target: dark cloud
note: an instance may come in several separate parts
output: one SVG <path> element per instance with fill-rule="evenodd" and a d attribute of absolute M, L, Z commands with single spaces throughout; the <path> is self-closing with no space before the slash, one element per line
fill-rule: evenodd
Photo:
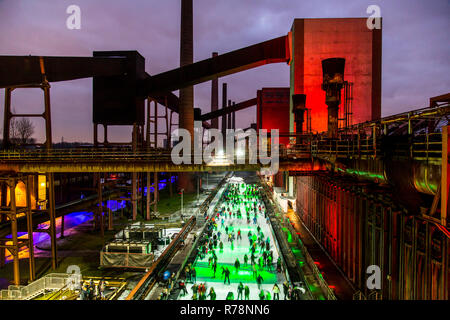
<path fill-rule="evenodd" d="M 415 0 L 379 0 L 375 2 L 363 0 L 194 0 L 194 60 L 208 59 L 213 51 L 223 53 L 266 40 L 285 34 L 289 31 L 294 18 L 365 17 L 367 5 L 376 4 L 380 6 L 383 19 L 383 116 L 426 105 L 429 97 L 449 92 L 450 20 L 450 6 L 448 0 L 423 1 Z M 180 0 L 0 0 L 0 55 L 59 55 L 90 56 L 94 50 L 138 50 L 146 59 L 146 70 L 153 75 L 179 66 L 179 22 Z M 90 78 L 64 83 L 56 83 L 52 85 L 53 139 L 58 142 L 63 135 L 66 141 L 92 141 L 92 95 Z M 258 89 L 268 86 L 289 86 L 289 67 L 283 64 L 267 66 L 222 78 L 220 84 L 225 80 L 229 85 L 229 98 L 237 102 L 254 97 Z M 16 109 L 41 108 L 43 104 L 39 92 L 28 93 L 26 89 L 13 93 Z M 69 30 L 65 27 L 66 9 L 71 4 L 80 5 L 82 12 L 82 30 Z M 207 112 L 210 102 L 210 83 L 195 86 L 195 104 Z M 252 108 L 240 112 L 236 122 L 239 127 L 247 127 L 255 118 Z M 112 139 L 123 141 L 129 140 L 129 128 L 114 129 Z M 40 126 L 36 135 L 42 136 L 44 129 Z M 3 89 L 0 93 L 0 101 L 3 101 Z"/>

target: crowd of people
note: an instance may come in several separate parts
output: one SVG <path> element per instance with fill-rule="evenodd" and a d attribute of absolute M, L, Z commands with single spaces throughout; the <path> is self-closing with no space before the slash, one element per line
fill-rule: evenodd
<path fill-rule="evenodd" d="M 106 280 L 102 279 L 97 283 L 95 283 L 93 279 L 88 280 L 90 281 L 85 281 L 81 280 L 80 283 L 79 288 L 78 288 L 80 292 L 80 300 L 104 300 L 105 298 Z"/>
<path fill-rule="evenodd" d="M 210 275 L 214 282 L 219 278 L 223 280 L 224 285 L 231 285 L 230 275 L 234 278 L 235 282 L 239 281 L 239 270 L 251 271 L 253 281 L 256 282 L 259 293 L 258 296 L 260 300 L 280 300 L 280 290 L 278 283 L 274 283 L 271 291 L 263 288 L 264 280 L 262 273 L 279 273 L 283 272 L 282 262 L 279 256 L 274 263 L 274 255 L 269 235 L 265 234 L 258 222 L 265 218 L 269 224 L 269 218 L 265 209 L 265 205 L 260 196 L 260 191 L 257 185 L 251 185 L 243 183 L 230 183 L 222 194 L 221 204 L 215 210 L 212 216 L 207 218 L 209 225 L 199 242 L 196 261 L 207 261 Z M 189 263 L 184 270 L 185 279 L 178 282 L 181 296 L 189 296 L 188 283 L 191 284 L 191 300 L 214 300 L 218 297 L 213 286 L 207 288 L 206 283 L 197 283 L 196 269 Z M 226 296 L 226 300 L 250 300 L 250 286 L 240 280 L 235 291 L 230 289 Z M 224 244 L 226 243 L 233 253 L 237 244 L 242 248 L 248 245 L 248 250 L 242 256 L 242 251 L 236 252 L 233 265 L 225 261 Z M 284 299 L 293 299 L 298 297 L 293 294 L 293 286 L 285 282 L 283 286 Z M 218 268 L 219 259 L 222 262 Z M 248 238 L 248 243 L 244 238 Z"/>

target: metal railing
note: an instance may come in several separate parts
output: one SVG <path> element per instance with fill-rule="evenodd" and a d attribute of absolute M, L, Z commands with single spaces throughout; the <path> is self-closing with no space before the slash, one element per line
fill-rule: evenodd
<path fill-rule="evenodd" d="M 154 276 L 159 274 L 162 268 L 166 265 L 168 261 L 178 249 L 181 242 L 187 237 L 188 233 L 192 230 L 196 223 L 196 217 L 191 217 L 190 219 L 155 262 L 150 269 L 144 276 L 130 293 L 125 300 L 140 300 L 144 296 L 148 286 L 154 279 Z"/>
<path fill-rule="evenodd" d="M 173 162 L 170 153 L 164 154 L 159 154 L 143 151 L 130 152 L 126 151 L 118 152 L 113 152 L 94 149 L 88 151 L 68 150 L 62 152 L 55 150 L 48 151 L 36 150 L 23 150 L 7 151 L 0 152 L 0 162 L 23 162 L 30 163 L 77 162 L 81 161 L 92 162 L 152 162 L 156 163 L 167 162 Z M 295 147 L 281 151 L 279 155 L 281 160 L 299 159 L 315 157 L 322 158 L 332 157 L 341 158 L 359 158 L 363 159 L 376 158 L 383 156 L 382 150 L 382 145 L 379 139 L 365 138 L 366 139 L 344 140 L 319 140 L 311 141 L 309 145 L 304 145 L 300 148 Z M 397 151 L 404 151 L 404 156 L 410 156 L 416 160 L 433 159 L 441 158 L 441 147 L 442 145 L 440 133 L 434 133 L 415 137 L 410 145 L 406 145 Z M 245 160 L 245 164 L 249 164 L 248 156 Z M 400 152 L 395 155 L 402 155 Z"/>
<path fill-rule="evenodd" d="M 51 273 L 31 283 L 26 286 L 16 286 L 10 285 L 7 290 L 0 290 L 0 300 L 29 300 L 33 299 L 50 291 L 55 291 L 61 289 L 67 285 L 71 279 L 72 275 L 68 274 Z"/>
<path fill-rule="evenodd" d="M 399 147 L 401 155 L 419 160 L 436 159 L 441 157 L 442 135 L 436 127 L 430 132 L 424 129 L 427 121 L 444 122 L 448 125 L 447 117 L 450 113 L 450 106 L 447 104 L 437 108 L 424 108 L 368 122 L 350 126 L 339 130 L 337 139 L 328 139 L 326 133 L 309 134 L 300 134 L 289 132 L 280 132 L 279 137 L 288 137 L 291 141 L 296 140 L 295 144 L 286 145 L 281 144 L 279 150 L 281 159 L 320 157 L 352 158 L 371 159 L 383 156 L 382 152 L 385 147 L 383 140 L 386 137 L 393 137 L 402 136 L 406 138 L 403 143 L 399 141 L 395 146 Z M 144 161 L 149 162 L 171 162 L 171 151 L 166 149 L 153 149 L 141 148 L 134 150 L 130 147 L 114 147 L 92 148 L 85 147 L 68 149 L 25 149 L 0 151 L 0 162 L 28 162 L 32 163 L 49 162 L 76 162 L 82 160 L 90 162 L 105 162 L 109 161 L 132 162 Z M 267 139 L 267 144 L 265 148 L 269 154 L 258 152 L 257 157 L 267 157 L 271 152 L 271 146 L 270 139 Z M 391 136 L 392 130 L 401 129 L 402 134 Z M 414 123 L 421 124 L 416 133 Z M 248 163 L 248 152 L 246 152 L 245 163 Z M 243 157 L 236 156 L 236 160 Z"/>
<path fill-rule="evenodd" d="M 25 162 L 29 163 L 74 162 L 82 161 L 93 162 L 136 162 L 140 161 L 151 162 L 172 162 L 171 153 L 169 152 L 140 150 L 134 151 L 127 149 L 116 150 L 92 148 L 90 149 L 58 149 L 44 150 L 40 149 L 0 151 L 0 162 Z M 299 145 L 293 145 L 289 148 L 280 148 L 279 157 L 283 159 L 319 157 L 354 158 L 368 159 L 383 156 L 383 145 L 382 136 L 372 137 L 351 136 L 332 140 L 318 137 Z M 442 147 L 442 134 L 438 132 L 413 136 L 410 141 L 396 143 L 396 156 L 411 157 L 418 160 L 435 159 L 441 157 Z M 249 163 L 248 155 L 245 159 L 245 163 Z"/>

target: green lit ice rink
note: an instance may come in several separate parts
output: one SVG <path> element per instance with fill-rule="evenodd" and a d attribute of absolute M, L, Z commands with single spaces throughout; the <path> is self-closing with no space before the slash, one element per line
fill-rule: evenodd
<path fill-rule="evenodd" d="M 223 241 L 223 252 L 217 246 L 216 253 L 218 258 L 215 278 L 213 269 L 208 265 L 209 253 L 201 260 L 197 257 L 193 265 L 196 270 L 197 278 L 196 284 L 206 283 L 207 295 L 209 292 L 209 288 L 213 287 L 217 295 L 217 300 L 224 300 L 230 290 L 234 293 L 234 298 L 237 299 L 238 295 L 237 289 L 239 282 L 243 282 L 244 286 L 248 285 L 250 289 L 250 300 L 259 300 L 259 292 L 256 280 L 253 276 L 251 261 L 250 243 L 248 237 L 248 232 L 257 233 L 257 226 L 259 225 L 266 239 L 267 235 L 270 240 L 270 248 L 273 252 L 272 271 L 265 267 L 260 268 L 258 265 L 258 260 L 261 254 L 259 245 L 255 253 L 256 259 L 256 271 L 261 275 L 264 280 L 261 287 L 265 292 L 269 291 L 273 300 L 273 294 L 272 289 L 274 284 L 277 283 L 280 289 L 280 299 L 283 299 L 282 288 L 282 283 L 286 280 L 284 274 L 276 272 L 276 263 L 279 256 L 279 252 L 274 244 L 274 239 L 269 225 L 264 216 L 264 207 L 261 213 L 257 215 L 257 224 L 253 224 L 253 214 L 251 214 L 250 222 L 248 225 L 245 213 L 241 219 L 226 217 L 223 227 L 221 223 L 221 218 L 217 220 L 218 229 L 221 233 L 221 237 L 218 242 Z M 234 248 L 232 248 L 225 231 L 226 226 L 237 233 L 238 228 L 241 230 L 242 238 L 234 241 Z M 178 300 L 191 300 L 192 296 L 192 283 L 187 283 L 188 294 L 184 296 L 179 296 Z M 224 275 L 222 275 L 222 267 L 227 267 L 230 271 L 230 285 L 224 283 Z M 239 271 L 236 271 L 234 264 L 237 257 L 241 264 Z M 249 260 L 247 265 L 244 264 L 244 255 L 247 254 Z M 245 205 L 241 203 L 242 212 L 245 212 Z M 239 207 L 235 207 L 231 210 L 235 213 Z M 218 206 L 223 207 L 224 204 L 222 200 Z"/>

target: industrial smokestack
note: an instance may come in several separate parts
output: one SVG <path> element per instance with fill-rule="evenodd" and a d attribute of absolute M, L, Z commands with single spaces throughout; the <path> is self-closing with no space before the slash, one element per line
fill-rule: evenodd
<path fill-rule="evenodd" d="M 219 102 L 218 101 L 218 78 L 214 78 L 211 83 L 212 87 L 211 88 L 211 112 L 217 111 Z M 211 120 L 211 128 L 219 129 L 219 118 L 215 118 Z M 217 57 L 218 53 L 213 51 L 212 56 L 213 57 Z"/>
<path fill-rule="evenodd" d="M 222 102 L 222 109 L 224 109 L 226 108 L 227 100 L 227 84 L 225 83 L 223 83 Z M 222 135 L 225 139 L 226 135 L 227 121 L 227 115 L 223 115 L 222 118 L 222 125 L 221 129 L 222 131 Z"/>
<path fill-rule="evenodd" d="M 184 66 L 193 63 L 193 0 L 181 0 L 181 26 L 180 49 L 180 66 Z M 194 123 L 194 106 L 193 85 L 180 90 L 180 96 L 179 123 L 180 123 L 179 127 L 186 129 L 191 133 L 191 137 L 193 137 Z"/>
<path fill-rule="evenodd" d="M 180 45 L 180 66 L 188 65 L 193 63 L 193 0 L 181 0 L 181 22 Z M 189 86 L 184 88 L 180 89 L 179 96 L 179 127 L 190 131 L 192 151 L 193 149 L 194 127 L 194 93 L 193 86 Z M 194 191 L 194 186 L 191 175 L 187 173 L 179 173 L 179 183 L 178 188 L 181 189 L 188 193 Z"/>
<path fill-rule="evenodd" d="M 323 77 L 322 90 L 326 91 L 326 103 L 328 107 L 328 138 L 337 138 L 338 124 L 338 115 L 339 105 L 341 101 L 341 90 L 343 86 L 344 80 L 345 58 L 330 58 L 328 59 L 322 60 Z"/>

